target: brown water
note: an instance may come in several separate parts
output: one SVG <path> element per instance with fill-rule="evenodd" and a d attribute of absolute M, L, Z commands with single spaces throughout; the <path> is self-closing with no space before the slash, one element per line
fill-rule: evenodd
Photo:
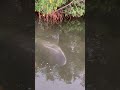
<path fill-rule="evenodd" d="M 35 90 L 85 90 L 85 50 L 85 30 L 84 21 L 72 21 L 70 22 L 65 22 L 61 24 L 57 25 L 49 25 L 44 23 L 36 24 L 36 28 L 35 35 L 36 43 L 35 41 L 36 46 L 35 48 L 36 52 L 35 56 L 36 58 L 36 63 L 35 67 L 36 73 L 35 72 L 36 77 L 35 78 Z M 57 51 L 61 51 L 59 52 L 61 53 L 53 53 L 56 55 L 51 56 L 52 58 L 53 59 L 56 60 L 56 58 L 54 59 L 54 56 L 59 56 L 59 54 L 62 53 L 61 55 L 63 55 L 63 63 L 65 60 L 65 65 L 59 65 L 60 62 L 56 63 L 58 64 L 57 66 L 52 60 L 52 64 L 48 62 L 51 61 L 50 56 L 46 54 L 50 54 L 48 53 L 46 53 L 43 47 L 39 46 L 39 44 L 45 45 L 41 43 L 43 43 L 43 40 L 49 44 L 55 46 L 56 48 L 52 47 Z M 43 59 L 42 57 L 49 57 Z M 58 60 L 61 60 L 59 57 Z M 42 52 L 40 51 L 42 48 Z M 51 52 L 53 52 L 52 50 Z"/>

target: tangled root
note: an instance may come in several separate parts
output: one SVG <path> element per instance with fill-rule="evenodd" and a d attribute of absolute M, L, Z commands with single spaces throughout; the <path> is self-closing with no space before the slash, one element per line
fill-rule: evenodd
<path fill-rule="evenodd" d="M 39 20 L 44 20 L 42 21 L 48 22 L 52 24 L 57 24 L 63 21 L 64 15 L 62 13 L 58 12 L 53 12 L 49 14 L 44 14 L 46 15 L 39 13 L 38 14 Z"/>

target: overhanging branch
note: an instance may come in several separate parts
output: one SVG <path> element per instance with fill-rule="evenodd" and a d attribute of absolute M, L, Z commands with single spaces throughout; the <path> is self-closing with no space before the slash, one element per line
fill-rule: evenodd
<path fill-rule="evenodd" d="M 57 12 L 69 6 L 73 3 L 74 0 L 70 1 L 72 2 L 68 2 L 68 4 L 66 4 L 66 5 L 61 7 L 55 11 L 53 12 Z"/>

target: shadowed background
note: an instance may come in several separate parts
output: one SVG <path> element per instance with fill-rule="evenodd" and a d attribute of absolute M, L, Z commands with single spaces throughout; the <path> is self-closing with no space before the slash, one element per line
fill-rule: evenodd
<path fill-rule="evenodd" d="M 0 84 L 6 88 L 6 90 L 34 90 L 34 69 L 35 71 L 34 66 L 34 35 L 34 0 L 33 2 L 30 0 L 11 0 L 13 1 L 7 0 L 2 0 L 0 4 L 0 26 L 0 82 L 1 82 Z"/>

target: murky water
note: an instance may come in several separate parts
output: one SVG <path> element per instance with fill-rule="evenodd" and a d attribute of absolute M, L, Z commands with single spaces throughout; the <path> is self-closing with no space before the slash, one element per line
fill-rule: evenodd
<path fill-rule="evenodd" d="M 65 22 L 58 25 L 49 25 L 44 23 L 36 24 L 35 37 L 35 60 L 35 72 L 36 70 L 35 76 L 36 74 L 35 81 L 35 90 L 85 90 L 85 48 L 85 30 L 84 21 L 80 20 L 82 21 L 77 21 Z"/>

